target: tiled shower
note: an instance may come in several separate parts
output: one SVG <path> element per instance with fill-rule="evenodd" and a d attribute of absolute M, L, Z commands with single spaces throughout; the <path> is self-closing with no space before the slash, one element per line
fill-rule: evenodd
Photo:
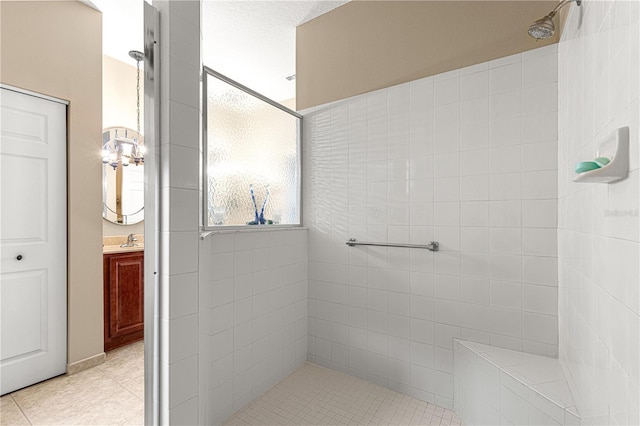
<path fill-rule="evenodd" d="M 558 183 L 559 317 L 560 359 L 565 368 L 578 411 L 586 424 L 640 424 L 640 305 L 640 217 L 640 152 L 639 132 L 640 128 L 639 92 L 640 76 L 640 3 L 636 1 L 597 2 L 584 2 L 584 10 L 570 16 L 559 47 L 559 118 Z M 592 157 L 600 141 L 616 129 L 629 126 L 629 177 L 613 185 L 572 183 L 574 163 Z"/>
<path fill-rule="evenodd" d="M 313 362 L 367 379 L 447 408 L 453 408 L 453 338 L 462 338 L 501 347 L 557 357 L 557 259 L 556 238 L 557 208 L 557 44 L 430 77 L 321 106 L 305 112 L 305 225 L 309 227 L 309 358 Z M 349 238 L 363 241 L 426 244 L 430 241 L 440 242 L 440 252 L 406 248 L 346 247 Z"/>
<path fill-rule="evenodd" d="M 453 337 L 560 359 L 582 422 L 589 424 L 639 424 L 640 382 L 639 252 L 638 97 L 640 46 L 638 2 L 621 0 L 608 2 L 588 1 L 570 13 L 561 43 L 305 110 L 303 164 L 303 229 L 209 235 L 198 243 L 198 266 L 180 269 L 178 243 L 188 238 L 191 248 L 197 235 L 190 228 L 175 233 L 174 283 L 198 270 L 199 303 L 184 310 L 197 313 L 196 323 L 171 318 L 170 344 L 176 359 L 169 362 L 171 420 L 192 419 L 194 403 L 199 407 L 199 423 L 218 424 L 308 360 L 446 407 L 454 407 Z M 572 183 L 574 163 L 595 158 L 596 143 L 617 127 L 630 127 L 630 173 L 628 179 L 612 185 Z M 348 238 L 377 242 L 440 243 L 441 251 L 434 253 L 414 249 L 346 247 Z M 191 12 L 180 6 L 174 11 L 176 26 Z M 198 344 L 180 345 L 196 327 Z M 190 375 L 180 375 L 188 361 Z M 181 52 L 171 59 L 180 62 Z"/>
<path fill-rule="evenodd" d="M 219 424 L 301 366 L 307 358 L 307 229 L 293 229 L 281 231 L 225 233 L 212 236 L 202 241 L 200 247 L 200 291 L 199 295 L 200 337 L 199 370 L 201 374 L 200 393 L 210 404 L 201 407 L 201 415 L 210 424 Z"/>

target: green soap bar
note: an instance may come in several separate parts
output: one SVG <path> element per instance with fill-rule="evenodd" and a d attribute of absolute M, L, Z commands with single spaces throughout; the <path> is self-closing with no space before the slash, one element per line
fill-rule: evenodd
<path fill-rule="evenodd" d="M 593 161 L 601 167 L 603 167 L 609 164 L 610 163 L 610 159 L 606 157 L 598 157 Z"/>
<path fill-rule="evenodd" d="M 575 173 L 582 173 L 600 168 L 600 166 L 595 162 L 580 162 L 576 165 L 575 169 Z"/>

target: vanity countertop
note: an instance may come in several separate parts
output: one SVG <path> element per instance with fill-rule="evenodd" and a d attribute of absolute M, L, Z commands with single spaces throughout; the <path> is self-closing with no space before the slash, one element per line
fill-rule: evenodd
<path fill-rule="evenodd" d="M 120 247 L 120 245 L 103 245 L 103 254 L 119 253 L 130 252 L 134 252 L 143 251 L 145 246 L 141 245 L 140 245 L 132 247 Z"/>

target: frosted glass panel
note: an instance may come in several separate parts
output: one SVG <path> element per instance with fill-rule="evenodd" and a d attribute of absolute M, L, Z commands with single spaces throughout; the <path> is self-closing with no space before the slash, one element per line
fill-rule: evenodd
<path fill-rule="evenodd" d="M 300 118 L 264 100 L 213 75 L 206 73 L 206 85 L 207 103 L 205 132 L 207 145 L 206 168 L 206 207 L 205 211 L 207 227 L 250 225 L 263 226 L 300 224 L 299 205 L 299 138 Z"/>

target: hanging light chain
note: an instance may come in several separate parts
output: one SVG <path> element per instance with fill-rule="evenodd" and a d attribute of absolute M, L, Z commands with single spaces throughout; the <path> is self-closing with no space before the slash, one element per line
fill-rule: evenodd
<path fill-rule="evenodd" d="M 139 135 L 140 133 L 140 60 L 137 60 L 137 113 L 137 131 Z"/>
<path fill-rule="evenodd" d="M 115 171 L 120 163 L 123 166 L 127 166 L 131 163 L 135 163 L 135 165 L 144 164 L 144 147 L 139 138 L 141 137 L 140 128 L 140 63 L 144 58 L 144 54 L 139 51 L 131 50 L 128 55 L 136 61 L 137 74 L 136 77 L 136 91 L 137 135 L 129 139 L 127 129 L 125 129 L 125 137 L 121 140 L 118 139 L 117 128 L 115 131 L 115 137 L 106 142 L 103 146 L 103 163 L 111 165 Z"/>

